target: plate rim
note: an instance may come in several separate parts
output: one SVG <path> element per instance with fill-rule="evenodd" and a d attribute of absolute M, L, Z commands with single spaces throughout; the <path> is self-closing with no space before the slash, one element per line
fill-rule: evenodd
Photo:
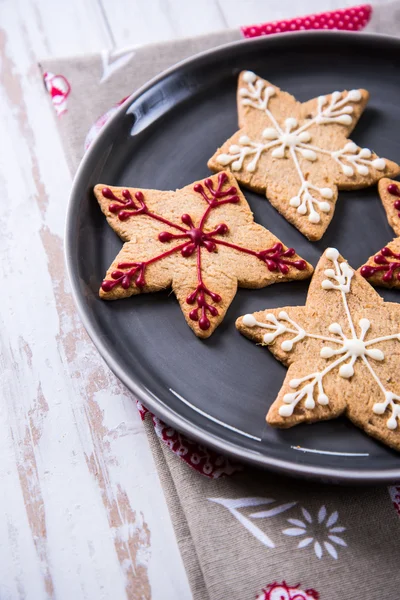
<path fill-rule="evenodd" d="M 215 451 L 251 465 L 293 477 L 301 477 L 333 483 L 356 484 L 388 484 L 400 481 L 400 469 L 374 469 L 362 471 L 340 467 L 326 467 L 319 465 L 306 465 L 284 459 L 275 458 L 241 446 L 209 432 L 179 415 L 160 399 L 154 396 L 124 370 L 113 356 L 102 337 L 100 328 L 91 317 L 91 313 L 80 285 L 80 280 L 74 266 L 73 248 L 78 235 L 73 228 L 74 217 L 82 200 L 82 181 L 97 152 L 113 127 L 126 113 L 128 107 L 146 92 L 167 77 L 205 58 L 225 53 L 242 45 L 260 46 L 284 43 L 288 36 L 293 42 L 306 38 L 320 42 L 328 37 L 332 39 L 354 41 L 358 39 L 385 46 L 395 45 L 400 50 L 400 39 L 387 34 L 337 31 L 303 31 L 290 32 L 234 41 L 199 53 L 182 60 L 151 79 L 125 100 L 102 129 L 84 155 L 74 176 L 67 206 L 64 236 L 64 251 L 66 270 L 71 289 L 71 293 L 80 318 L 85 329 L 100 355 L 114 374 L 132 394 L 157 416 L 168 424 L 196 441 L 206 445 Z"/>

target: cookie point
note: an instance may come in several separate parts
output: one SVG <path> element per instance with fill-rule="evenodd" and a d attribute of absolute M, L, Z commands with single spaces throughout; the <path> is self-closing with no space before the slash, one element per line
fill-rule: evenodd
<path fill-rule="evenodd" d="M 112 290 L 115 285 L 115 284 L 113 281 L 104 279 L 101 285 L 101 289 L 106 293 Z"/>
<path fill-rule="evenodd" d="M 374 271 L 372 267 L 368 265 L 364 265 L 360 270 L 360 275 L 361 273 L 362 277 L 366 278 L 366 279 L 371 277 L 374 273 Z"/>
<path fill-rule="evenodd" d="M 326 256 L 329 260 L 334 261 L 338 259 L 339 255 L 339 251 L 335 248 L 328 248 L 326 251 Z"/>
<path fill-rule="evenodd" d="M 254 83 L 257 77 L 255 73 L 251 71 L 245 71 L 242 76 L 243 80 L 247 83 Z"/>
<path fill-rule="evenodd" d="M 354 142 L 350 141 L 345 144 L 344 149 L 346 152 L 351 153 L 353 154 L 357 152 L 358 148 L 358 147 Z"/>
<path fill-rule="evenodd" d="M 307 263 L 305 260 L 301 259 L 299 260 L 293 262 L 295 263 L 293 263 L 296 268 L 301 271 L 305 270 L 307 267 Z"/>
<path fill-rule="evenodd" d="M 354 89 L 348 92 L 348 99 L 351 101 L 355 102 L 359 102 L 360 101 L 362 97 L 362 93 L 358 89 Z"/>
<path fill-rule="evenodd" d="M 333 197 L 333 192 L 331 188 L 321 188 L 320 191 L 321 196 L 326 199 L 332 199 Z"/>
<path fill-rule="evenodd" d="M 352 118 L 351 116 L 347 114 L 344 114 L 337 117 L 336 116 L 336 121 L 340 123 L 341 124 L 349 126 L 352 122 Z"/>
<path fill-rule="evenodd" d="M 266 334 L 263 336 L 263 340 L 266 345 L 267 343 L 267 345 L 272 343 L 274 339 L 274 335 L 272 334 Z"/>
<path fill-rule="evenodd" d="M 400 190 L 397 184 L 396 183 L 392 183 L 387 186 L 387 190 L 391 195 L 400 196 Z"/>
<path fill-rule="evenodd" d="M 385 169 L 386 167 L 386 163 L 384 159 L 382 158 L 378 158 L 372 161 L 372 165 L 375 169 L 380 170 L 380 171 Z"/>
<path fill-rule="evenodd" d="M 293 406 L 292 406 L 288 404 L 286 405 L 282 405 L 279 409 L 278 411 L 280 416 L 284 417 L 288 417 L 292 415 L 293 413 Z"/>
<path fill-rule="evenodd" d="M 118 199 L 109 187 L 103 187 L 101 191 L 101 192 L 103 196 L 104 197 L 108 199 Z"/>
<path fill-rule="evenodd" d="M 257 322 L 255 318 L 252 314 L 247 314 L 243 316 L 242 323 L 247 327 L 253 327 L 257 325 Z"/>
<path fill-rule="evenodd" d="M 203 331 L 204 331 L 208 330 L 210 326 L 210 322 L 208 318 L 206 316 L 202 316 L 198 321 L 200 329 Z"/>
<path fill-rule="evenodd" d="M 331 206 L 326 202 L 321 202 L 320 205 L 320 210 L 325 213 L 329 213 L 331 209 Z"/>

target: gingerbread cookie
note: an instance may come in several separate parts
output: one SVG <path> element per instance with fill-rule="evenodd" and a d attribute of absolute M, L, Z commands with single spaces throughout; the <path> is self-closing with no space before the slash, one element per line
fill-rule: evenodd
<path fill-rule="evenodd" d="M 312 267 L 266 229 L 254 222 L 252 213 L 233 176 L 221 173 L 216 176 L 191 184 L 176 192 L 110 187 L 98 184 L 93 191 L 109 224 L 125 243 L 122 249 L 108 270 L 100 289 L 100 297 L 107 300 L 122 298 L 145 292 L 155 292 L 172 286 L 187 322 L 197 336 L 208 338 L 222 320 L 239 287 L 260 288 L 277 282 L 308 278 L 312 272 Z"/>
<path fill-rule="evenodd" d="M 386 178 L 384 178 L 379 181 L 378 188 L 379 193 L 382 203 L 387 215 L 388 222 L 398 236 L 400 236 L 400 183 L 396 181 Z"/>
<path fill-rule="evenodd" d="M 236 325 L 239 331 L 256 342 L 266 345 L 276 358 L 290 368 L 277 398 L 268 412 L 267 422 L 275 427 L 286 428 L 304 422 L 310 423 L 337 417 L 343 413 L 355 424 L 377 439 L 400 451 L 400 379 L 398 375 L 400 364 L 400 305 L 385 302 L 361 275 L 353 270 L 335 249 L 328 249 L 320 259 L 311 283 L 305 306 L 262 311 L 239 318 Z"/>
<path fill-rule="evenodd" d="M 397 237 L 383 248 L 376 254 L 368 259 L 367 263 L 360 268 L 359 271 L 363 277 L 369 281 L 372 285 L 393 288 L 400 288 L 400 237 Z"/>
<path fill-rule="evenodd" d="M 230 169 L 241 184 L 267 196 L 272 205 L 291 223 L 309 239 L 315 241 L 321 238 L 332 219 L 339 189 L 348 190 L 370 186 L 385 176 L 395 176 L 400 173 L 400 167 L 392 161 L 381 158 L 366 148 L 361 148 L 347 138 L 356 124 L 368 100 L 368 91 L 356 90 L 337 92 L 301 103 L 292 96 L 249 71 L 240 73 L 237 99 L 240 129 L 209 160 L 208 167 L 214 171 Z"/>

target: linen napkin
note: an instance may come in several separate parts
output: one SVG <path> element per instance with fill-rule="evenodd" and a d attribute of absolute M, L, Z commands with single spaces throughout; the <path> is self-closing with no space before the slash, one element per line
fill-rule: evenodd
<path fill-rule="evenodd" d="M 239 465 L 189 440 L 160 421 L 139 404 L 139 408 L 154 456 L 195 600 L 267 600 L 311 600 L 394 599 L 399 597 L 397 572 L 400 559 L 400 523 L 393 504 L 400 515 L 400 488 L 344 488 L 295 481 Z M 46 60 L 41 63 L 43 79 L 56 112 L 58 125 L 70 169 L 74 173 L 87 147 L 124 98 L 161 71 L 179 61 L 198 52 L 241 38 L 304 29 L 336 29 L 377 31 L 397 34 L 400 23 L 400 1 L 373 8 L 368 5 L 278 22 L 255 25 L 198 37 L 82 57 Z"/>

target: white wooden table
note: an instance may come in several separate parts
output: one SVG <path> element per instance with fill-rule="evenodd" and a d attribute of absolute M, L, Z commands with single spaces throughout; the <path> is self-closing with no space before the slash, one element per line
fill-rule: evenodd
<path fill-rule="evenodd" d="M 67 199 L 71 184 L 50 105 L 43 92 L 43 85 L 34 66 L 40 58 L 97 51 L 101 49 L 153 42 L 354 4 L 347 0 L 281 0 L 277 2 L 256 0 L 0 0 L 0 127 L 1 252 L 0 341 L 1 345 L 0 460 L 0 599 L 115 600 L 135 599 L 190 600 L 191 595 L 160 484 L 134 401 L 107 369 L 84 332 L 76 314 L 65 277 L 62 240 Z"/>

